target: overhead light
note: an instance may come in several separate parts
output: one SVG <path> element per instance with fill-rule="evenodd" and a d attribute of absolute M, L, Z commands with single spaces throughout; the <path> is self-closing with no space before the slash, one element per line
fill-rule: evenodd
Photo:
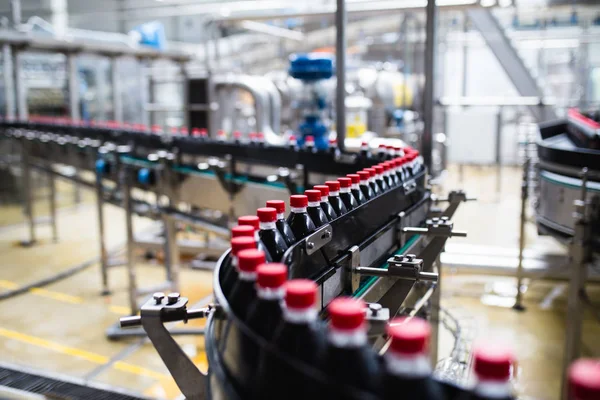
<path fill-rule="evenodd" d="M 480 5 L 484 7 L 491 7 L 496 5 L 496 0 L 480 0 Z"/>
<path fill-rule="evenodd" d="M 498 2 L 499 6 L 504 8 L 509 7 L 513 5 L 513 1 L 511 0 L 498 0 Z"/>

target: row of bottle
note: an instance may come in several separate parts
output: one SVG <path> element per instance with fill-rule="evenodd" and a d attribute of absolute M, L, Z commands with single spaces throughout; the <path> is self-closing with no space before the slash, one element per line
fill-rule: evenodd
<path fill-rule="evenodd" d="M 241 358 L 258 357 L 253 363 L 250 359 L 239 360 L 240 364 L 258 365 L 257 370 L 247 371 L 254 378 L 248 380 L 254 387 L 248 388 L 256 398 L 349 398 L 347 389 L 385 399 L 403 398 L 417 400 L 445 400 L 443 389 L 431 376 L 432 371 L 426 351 L 431 329 L 424 320 L 393 319 L 387 330 L 391 343 L 383 359 L 373 351 L 367 340 L 366 306 L 362 301 L 344 297 L 334 299 L 327 308 L 329 320 L 326 328 L 318 317 L 316 305 L 317 297 L 317 285 L 309 280 L 292 280 L 287 282 L 287 266 L 279 263 L 265 263 L 265 253 L 257 249 L 246 249 L 238 252 L 238 265 L 241 278 L 232 289 L 229 299 L 230 308 L 254 333 L 272 344 L 276 351 L 322 372 L 327 383 L 325 392 L 314 393 L 310 374 L 290 370 L 280 358 L 256 354 L 256 343 L 239 343 Z M 475 351 L 475 371 L 480 381 L 468 399 L 512 399 L 509 383 L 512 359 L 510 352 L 496 347 L 485 347 Z"/>

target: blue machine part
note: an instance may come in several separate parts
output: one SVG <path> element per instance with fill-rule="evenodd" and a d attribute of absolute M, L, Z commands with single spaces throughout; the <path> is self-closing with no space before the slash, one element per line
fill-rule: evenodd
<path fill-rule="evenodd" d="M 293 54 L 290 58 L 290 65 L 289 74 L 294 78 L 306 81 L 314 81 L 322 79 L 328 79 L 332 77 L 334 73 L 334 64 L 332 56 L 330 55 L 319 53 L 310 53 L 306 54 Z"/>
<path fill-rule="evenodd" d="M 103 159 L 98 159 L 95 164 L 95 168 L 98 175 L 104 175 L 108 170 L 108 166 L 109 164 Z"/>
<path fill-rule="evenodd" d="M 158 50 L 164 50 L 166 46 L 166 37 L 163 23 L 156 21 L 145 23 L 135 27 L 130 33 L 134 32 L 139 35 L 139 43 L 146 46 L 154 48 Z"/>
<path fill-rule="evenodd" d="M 304 138 L 309 135 L 314 137 L 315 147 L 320 150 L 324 150 L 328 149 L 329 145 L 328 138 L 328 131 L 327 127 L 323 124 L 319 117 L 315 116 L 309 116 L 305 118 L 305 123 L 300 124 L 299 129 L 301 134 L 297 141 L 299 146 L 304 146 Z"/>
<path fill-rule="evenodd" d="M 148 185 L 151 183 L 151 170 L 147 168 L 143 168 L 138 171 L 138 176 L 137 176 L 139 184 Z"/>

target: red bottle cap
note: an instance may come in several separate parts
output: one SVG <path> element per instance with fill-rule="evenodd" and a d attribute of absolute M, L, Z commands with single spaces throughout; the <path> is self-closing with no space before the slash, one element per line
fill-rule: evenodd
<path fill-rule="evenodd" d="M 307 144 L 312 143 L 314 144 L 314 137 L 312 135 L 309 135 L 305 136 L 305 141 Z"/>
<path fill-rule="evenodd" d="M 246 249 L 241 251 L 237 254 L 238 258 L 238 267 L 240 271 L 249 272 L 255 272 L 259 265 L 265 263 L 265 254 L 263 251 L 256 249 Z"/>
<path fill-rule="evenodd" d="M 315 185 L 314 188 L 315 190 L 319 190 L 321 192 L 321 196 L 329 196 L 329 187 L 325 185 Z"/>
<path fill-rule="evenodd" d="M 254 227 L 257 231 L 259 228 L 259 218 L 256 216 L 240 216 L 238 219 L 238 225 L 248 225 Z"/>
<path fill-rule="evenodd" d="M 186 127 L 181 127 L 179 131 L 181 134 L 187 136 L 189 133 L 188 128 Z"/>
<path fill-rule="evenodd" d="M 345 177 L 341 177 L 337 179 L 341 188 L 350 188 L 352 184 L 352 180 L 349 178 Z"/>
<path fill-rule="evenodd" d="M 320 202 L 322 195 L 320 190 L 305 190 L 305 192 L 304 192 L 307 197 L 309 202 Z"/>
<path fill-rule="evenodd" d="M 261 264 L 256 268 L 257 274 L 257 283 L 259 287 L 266 288 L 270 288 L 274 289 L 282 287 L 286 283 L 288 270 L 286 265 L 281 263 L 270 263 L 266 264 Z"/>
<path fill-rule="evenodd" d="M 256 132 L 250 132 L 248 136 L 249 136 L 250 140 L 256 140 L 257 136 Z"/>
<path fill-rule="evenodd" d="M 332 138 L 330 139 L 329 140 L 329 145 L 332 146 L 337 146 L 337 139 L 333 138 Z"/>
<path fill-rule="evenodd" d="M 231 239 L 231 252 L 233 256 L 238 256 L 240 251 L 250 249 L 256 249 L 256 243 L 253 237 L 245 236 L 237 237 Z"/>
<path fill-rule="evenodd" d="M 285 202 L 281 200 L 270 200 L 266 202 L 266 206 L 269 207 L 276 209 L 277 213 L 285 213 L 286 207 Z"/>
<path fill-rule="evenodd" d="M 197 137 L 195 136 L 200 136 L 200 129 L 198 128 L 193 128 L 192 131 L 192 136 Z"/>
<path fill-rule="evenodd" d="M 364 182 L 364 181 L 368 181 L 368 180 L 370 177 L 370 173 L 367 171 L 360 171 L 356 174 L 360 177 L 360 180 Z"/>
<path fill-rule="evenodd" d="M 206 137 L 208 135 L 207 130 L 208 129 L 202 128 L 200 130 L 200 135 L 204 137 Z"/>
<path fill-rule="evenodd" d="M 364 170 L 368 172 L 369 173 L 371 178 L 374 177 L 377 173 L 375 169 L 376 168 L 365 168 Z"/>
<path fill-rule="evenodd" d="M 246 225 L 241 225 L 237 226 L 236 226 L 231 229 L 231 236 L 232 238 L 248 236 L 253 238 L 254 236 L 255 229 L 253 227 Z"/>
<path fill-rule="evenodd" d="M 257 215 L 259 219 L 259 221 L 264 223 L 269 222 L 275 222 L 277 219 L 277 211 L 275 208 L 269 207 L 263 207 L 265 208 L 261 208 L 257 209 Z"/>
<path fill-rule="evenodd" d="M 390 170 L 391 166 L 389 161 L 386 161 L 380 164 L 383 168 L 383 170 L 387 172 L 388 171 Z"/>
<path fill-rule="evenodd" d="M 157 125 L 152 125 L 152 132 L 154 133 L 158 133 L 162 132 L 162 130 L 161 126 Z"/>
<path fill-rule="evenodd" d="M 220 137 L 224 137 L 226 135 L 224 130 L 220 129 L 219 131 L 218 129 L 217 135 Z"/>
<path fill-rule="evenodd" d="M 289 140 L 290 143 L 296 143 L 297 140 L 296 139 L 295 135 L 290 135 L 288 140 Z"/>
<path fill-rule="evenodd" d="M 376 165 L 372 168 L 374 168 L 376 172 L 376 174 L 382 174 L 384 171 L 384 169 L 382 165 Z"/>
<path fill-rule="evenodd" d="M 575 400 L 595 400 L 600 399 L 600 360 L 585 359 L 581 359 L 576 361 L 570 366 L 568 376 L 571 396 Z"/>
<path fill-rule="evenodd" d="M 317 295 L 317 286 L 313 281 L 306 279 L 296 279 L 287 282 L 285 286 L 286 293 L 285 296 L 285 302 L 288 309 L 309 309 L 315 306 Z"/>
<path fill-rule="evenodd" d="M 178 132 L 178 128 L 176 127 L 171 127 L 171 134 L 177 134 Z"/>
<path fill-rule="evenodd" d="M 296 208 L 300 208 L 307 207 L 308 205 L 308 199 L 306 195 L 293 195 L 291 196 L 290 197 L 290 206 Z"/>
<path fill-rule="evenodd" d="M 236 139 L 240 139 L 242 135 L 243 134 L 239 131 L 234 131 L 233 133 L 233 137 Z"/>
<path fill-rule="evenodd" d="M 361 146 L 362 147 L 368 147 L 368 142 L 366 141 L 362 141 Z"/>
<path fill-rule="evenodd" d="M 514 358 L 512 352 L 508 348 L 494 344 L 490 344 L 486 345 L 479 345 L 474 351 L 474 371 L 479 379 L 505 381 L 510 378 L 510 369 Z"/>
<path fill-rule="evenodd" d="M 335 192 L 340 190 L 340 182 L 336 181 L 326 181 L 325 183 L 329 188 L 330 192 Z"/>
<path fill-rule="evenodd" d="M 329 313 L 332 328 L 339 330 L 354 330 L 364 326 L 366 304 L 363 301 L 347 297 L 338 297 L 331 302 L 327 308 Z"/>
<path fill-rule="evenodd" d="M 400 354 L 415 354 L 425 352 L 431 333 L 431 327 L 425 320 L 418 318 L 413 318 L 407 321 L 407 317 L 393 319 L 388 326 L 387 332 L 391 339 L 390 350 Z"/>
<path fill-rule="evenodd" d="M 378 147 L 380 148 L 378 149 L 386 149 L 387 147 L 388 146 L 384 144 L 380 144 Z"/>
<path fill-rule="evenodd" d="M 258 132 L 257 135 L 257 137 L 259 141 L 263 141 L 265 138 L 265 136 L 263 132 Z"/>
<path fill-rule="evenodd" d="M 360 175 L 356 174 L 348 174 L 347 177 L 351 179 L 352 184 L 359 184 L 361 179 L 360 180 Z"/>

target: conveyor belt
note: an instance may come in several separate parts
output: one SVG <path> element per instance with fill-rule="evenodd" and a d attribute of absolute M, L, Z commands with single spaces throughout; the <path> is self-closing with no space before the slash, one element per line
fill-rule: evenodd
<path fill-rule="evenodd" d="M 26 392 L 40 394 L 52 399 L 61 400 L 78 400 L 82 399 L 107 400 L 147 400 L 148 398 L 138 396 L 134 394 L 107 388 L 100 385 L 90 384 L 86 384 L 82 381 L 78 382 L 75 379 L 55 376 L 51 377 L 43 374 L 27 370 L 14 366 L 0 365 L 0 386 L 4 386 Z"/>

